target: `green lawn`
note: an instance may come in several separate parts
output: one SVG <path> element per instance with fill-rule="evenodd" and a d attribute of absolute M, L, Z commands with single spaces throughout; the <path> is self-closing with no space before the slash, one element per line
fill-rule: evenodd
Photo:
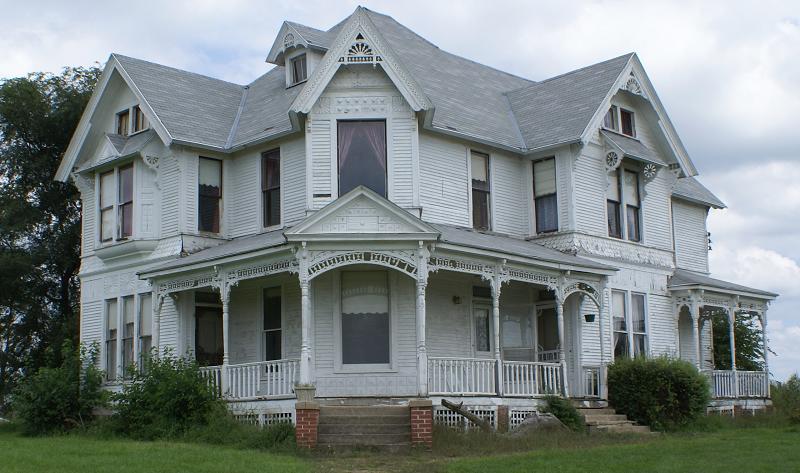
<path fill-rule="evenodd" d="M 386 454 L 370 452 L 332 453 L 318 452 L 312 455 L 279 455 L 227 447 L 169 442 L 138 442 L 122 440 L 102 440 L 76 435 L 27 439 L 9 428 L 0 428 L 0 472 L 146 472 L 150 473 L 173 472 L 342 472 L 346 471 L 505 472 L 669 472 L 737 473 L 778 472 L 800 472 L 800 429 L 783 427 L 759 427 L 755 428 L 729 428 L 707 433 L 636 437 L 566 434 L 515 440 L 497 437 L 478 446 L 479 437 L 440 436 L 443 441 L 430 452 L 416 451 L 405 454 Z M 504 452 L 495 456 L 487 455 L 489 451 Z M 514 454 L 514 450 L 531 450 Z"/>

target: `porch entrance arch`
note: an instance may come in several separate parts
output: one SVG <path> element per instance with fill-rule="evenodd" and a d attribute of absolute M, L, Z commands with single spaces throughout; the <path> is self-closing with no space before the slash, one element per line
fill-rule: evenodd
<path fill-rule="evenodd" d="M 602 381 L 605 355 L 604 350 L 604 333 L 602 319 L 602 308 L 600 292 L 590 285 L 585 283 L 577 283 L 567 287 L 563 301 L 563 315 L 558 329 L 564 332 L 559 336 L 564 342 L 563 351 L 567 378 L 572 390 L 573 396 L 594 398 L 603 396 Z M 584 346 L 585 342 L 599 344 L 599 350 Z M 584 338 L 584 332 L 589 336 Z"/>

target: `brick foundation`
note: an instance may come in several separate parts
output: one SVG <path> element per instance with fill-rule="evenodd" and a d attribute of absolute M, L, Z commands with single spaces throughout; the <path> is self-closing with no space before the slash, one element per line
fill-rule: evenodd
<path fill-rule="evenodd" d="M 296 409 L 295 435 L 297 446 L 303 448 L 315 448 L 317 443 L 319 416 L 319 405 L 315 402 L 296 402 Z"/>
<path fill-rule="evenodd" d="M 509 431 L 509 406 L 505 405 L 497 405 L 496 419 L 497 431 L 503 433 Z"/>
<path fill-rule="evenodd" d="M 412 446 L 424 446 L 428 448 L 432 447 L 433 410 L 431 401 L 423 399 L 414 399 L 409 402 L 411 434 L 411 442 Z"/>

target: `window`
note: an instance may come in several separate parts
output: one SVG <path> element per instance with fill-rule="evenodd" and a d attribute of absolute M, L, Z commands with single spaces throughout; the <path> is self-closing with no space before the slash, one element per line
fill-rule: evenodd
<path fill-rule="evenodd" d="M 362 271 L 358 272 L 341 272 L 341 310 L 342 364 L 381 364 L 386 365 L 390 363 L 390 324 L 389 301 L 388 274 L 383 271 Z"/>
<path fill-rule="evenodd" d="M 152 347 L 152 295 L 148 293 L 140 296 L 139 326 L 139 367 L 142 368 L 146 365 L 146 361 L 150 355 Z"/>
<path fill-rule="evenodd" d="M 473 316 L 475 331 L 475 350 L 479 352 L 487 352 L 491 351 L 491 311 L 489 306 L 484 304 L 476 304 L 473 308 Z"/>
<path fill-rule="evenodd" d="M 628 170 L 624 170 L 623 196 L 626 209 L 626 234 L 628 240 L 638 242 L 641 240 L 640 229 L 640 206 L 639 183 L 638 173 Z"/>
<path fill-rule="evenodd" d="M 490 218 L 489 214 L 490 200 L 489 167 L 489 155 L 471 150 L 472 207 L 473 228 L 481 230 L 489 230 L 490 226 Z"/>
<path fill-rule="evenodd" d="M 115 172 L 113 170 L 101 174 L 99 179 L 100 181 L 100 197 L 99 201 L 100 211 L 100 241 L 105 242 L 113 240 L 114 236 L 114 188 L 115 190 L 114 181 Z"/>
<path fill-rule="evenodd" d="M 122 373 L 123 377 L 127 377 L 130 368 L 134 362 L 134 296 L 127 296 L 122 298 L 122 307 L 123 311 L 122 316 L 122 352 L 123 356 L 122 363 Z"/>
<path fill-rule="evenodd" d="M 266 288 L 263 293 L 263 327 L 264 349 L 264 360 L 266 361 L 282 359 L 282 312 L 281 287 Z"/>
<path fill-rule="evenodd" d="M 116 134 L 124 136 L 128 136 L 129 134 L 130 110 L 125 110 L 118 113 L 117 115 L 116 130 Z"/>
<path fill-rule="evenodd" d="M 307 61 L 306 54 L 302 54 L 290 60 L 291 62 L 292 84 L 296 84 L 303 81 L 307 79 Z"/>
<path fill-rule="evenodd" d="M 133 116 L 133 133 L 136 133 L 145 130 L 149 127 L 149 123 L 138 105 L 132 108 Z"/>
<path fill-rule="evenodd" d="M 626 314 L 627 313 L 625 293 L 620 291 L 612 291 L 612 308 L 613 326 L 614 348 L 614 354 L 615 358 L 625 357 L 629 356 L 628 335 L 627 319 Z"/>
<path fill-rule="evenodd" d="M 617 127 L 618 120 L 617 116 L 618 114 L 618 110 L 617 106 L 613 105 L 609 109 L 607 113 L 604 118 L 603 127 L 611 130 L 618 131 L 618 125 Z"/>
<path fill-rule="evenodd" d="M 557 202 L 556 181 L 555 158 L 550 158 L 533 163 L 533 184 L 536 224 L 536 233 L 542 233 L 558 231 L 558 213 Z"/>
<path fill-rule="evenodd" d="M 339 196 L 343 195 L 360 185 L 364 185 L 383 197 L 387 197 L 386 138 L 385 121 L 338 121 L 338 170 Z"/>
<path fill-rule="evenodd" d="M 634 113 L 631 111 L 623 109 L 620 109 L 620 126 L 622 134 L 633 137 L 635 137 L 635 132 Z"/>
<path fill-rule="evenodd" d="M 213 293 L 207 293 L 197 292 L 195 296 L 195 357 L 200 366 L 218 366 L 222 364 L 224 353 L 223 341 L 222 310 L 218 295 Z"/>
<path fill-rule="evenodd" d="M 609 175 L 609 184 L 607 194 L 607 211 L 608 233 L 611 237 L 622 238 L 621 215 L 620 211 L 621 207 L 620 188 L 618 173 L 615 171 Z"/>
<path fill-rule="evenodd" d="M 280 150 L 276 149 L 262 154 L 261 167 L 262 165 L 262 176 L 261 183 L 262 189 L 263 227 L 269 227 L 279 225 L 281 221 L 280 169 Z"/>
<path fill-rule="evenodd" d="M 106 380 L 115 380 L 117 377 L 117 350 L 118 328 L 118 306 L 117 299 L 111 299 L 106 301 L 106 335 L 105 339 L 106 361 Z"/>
<path fill-rule="evenodd" d="M 631 316 L 631 327 L 633 347 L 633 355 L 636 357 L 647 355 L 645 311 L 645 294 L 631 294 L 632 307 Z"/>
<path fill-rule="evenodd" d="M 219 160 L 201 157 L 199 158 L 199 183 L 198 193 L 199 199 L 198 230 L 208 232 L 219 233 L 220 229 L 220 213 L 222 194 L 221 183 L 222 185 L 222 162 Z"/>
<path fill-rule="evenodd" d="M 124 239 L 132 236 L 133 222 L 133 164 L 119 168 L 118 173 L 118 239 Z"/>

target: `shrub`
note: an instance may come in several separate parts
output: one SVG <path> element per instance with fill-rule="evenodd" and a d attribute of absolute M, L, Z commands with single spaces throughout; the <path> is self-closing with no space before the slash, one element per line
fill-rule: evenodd
<path fill-rule="evenodd" d="M 708 381 L 694 366 L 685 361 L 662 357 L 654 359 L 637 358 L 633 359 L 624 358 L 616 361 L 608 367 L 608 379 L 609 401 L 619 412 L 625 414 L 633 420 L 657 430 L 670 430 L 683 427 L 704 415 L 710 398 Z"/>
<path fill-rule="evenodd" d="M 580 415 L 575 407 L 571 404 L 569 400 L 555 396 L 548 396 L 546 399 L 546 406 L 543 410 L 543 412 L 551 413 L 572 431 L 583 431 L 585 428 L 585 424 L 583 419 Z"/>
<path fill-rule="evenodd" d="M 793 374 L 786 382 L 780 383 L 774 383 L 771 388 L 771 396 L 774 408 L 776 413 L 787 418 L 793 423 L 800 424 L 800 379 L 797 374 Z"/>
<path fill-rule="evenodd" d="M 113 395 L 113 399 L 116 403 L 116 410 L 111 423 L 117 433 L 139 439 L 169 438 L 179 436 L 191 428 L 208 424 L 212 416 L 224 407 L 223 402 L 216 399 L 212 390 L 200 373 L 196 362 L 186 358 L 179 358 L 167 354 L 160 357 L 151 357 L 146 361 L 143 371 L 130 371 L 130 382 L 125 384 L 121 393 Z"/>
<path fill-rule="evenodd" d="M 12 409 L 20 421 L 23 432 L 30 435 L 38 435 L 65 431 L 78 426 L 83 426 L 92 419 L 92 410 L 104 403 L 105 396 L 102 387 L 102 372 L 96 368 L 97 354 L 97 346 L 88 347 L 83 346 L 77 351 L 68 340 L 62 347 L 62 365 L 55 368 L 43 368 L 23 378 L 12 396 Z"/>

